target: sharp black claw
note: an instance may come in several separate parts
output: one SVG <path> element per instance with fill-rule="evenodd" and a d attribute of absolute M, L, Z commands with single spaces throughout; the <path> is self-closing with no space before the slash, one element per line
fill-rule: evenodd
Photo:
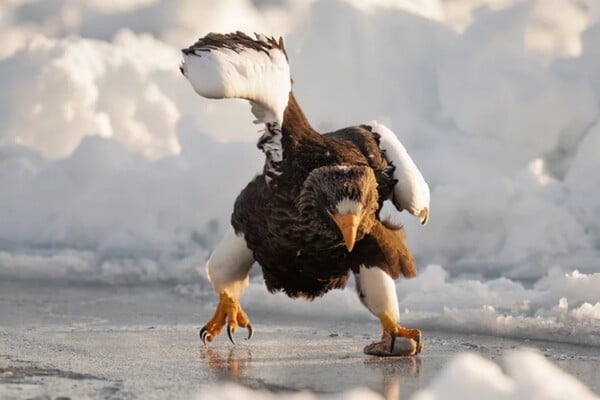
<path fill-rule="evenodd" d="M 202 341 L 205 346 L 206 344 L 206 340 L 210 335 L 206 329 L 206 327 L 204 327 L 200 330 L 199 334 Z"/>
<path fill-rule="evenodd" d="M 244 340 L 248 340 L 252 338 L 253 334 L 253 328 L 251 324 L 249 322 L 247 326 L 248 331 L 248 335 L 246 339 Z"/>
<path fill-rule="evenodd" d="M 227 333 L 230 340 L 235 346 L 237 344 L 233 338 L 232 333 L 233 333 L 230 325 L 228 323 L 227 328 Z"/>
<path fill-rule="evenodd" d="M 394 349 L 395 345 L 396 338 L 396 334 L 393 330 L 390 335 L 391 342 L 390 347 L 390 354 L 393 354 Z"/>

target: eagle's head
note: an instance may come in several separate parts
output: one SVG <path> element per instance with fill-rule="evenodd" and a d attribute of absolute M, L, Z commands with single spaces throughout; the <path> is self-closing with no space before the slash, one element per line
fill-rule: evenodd
<path fill-rule="evenodd" d="M 378 206 L 378 199 L 377 184 L 373 170 L 369 166 L 353 165 L 339 165 L 317 168 L 311 173 L 304 183 L 299 205 L 301 209 L 310 209 L 323 224 L 335 230 L 339 230 L 348 251 L 352 251 L 356 241 L 362 239 L 364 235 L 370 233 L 375 223 Z"/>

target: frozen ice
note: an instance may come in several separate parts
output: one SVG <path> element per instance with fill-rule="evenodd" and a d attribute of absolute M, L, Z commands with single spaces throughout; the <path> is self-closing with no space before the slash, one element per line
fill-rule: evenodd
<path fill-rule="evenodd" d="M 228 383 L 224 385 L 214 386 L 208 386 L 197 394 L 195 398 L 198 400 L 210 398 L 218 398 L 224 400 L 248 400 L 261 399 L 272 400 L 276 399 L 291 400 L 379 400 L 383 398 L 380 395 L 367 388 L 358 388 L 349 390 L 340 394 L 319 395 L 307 391 L 297 392 L 283 392 L 271 393 L 265 390 L 254 390 L 247 388 L 235 383 Z"/>
<path fill-rule="evenodd" d="M 506 352 L 499 364 L 476 354 L 467 352 L 454 356 L 428 385 L 411 396 L 411 400 L 455 400 L 466 399 L 518 400 L 539 399 L 564 400 L 572 399 L 597 400 L 597 396 L 575 378 L 557 367 L 536 351 L 527 349 L 521 349 Z M 319 395 L 307 392 L 279 392 L 275 395 L 262 390 L 251 390 L 233 382 L 218 386 L 207 386 L 198 393 L 196 398 L 242 399 L 246 400 L 279 398 L 291 400 L 374 399 L 384 399 L 381 395 L 366 389 L 353 389 L 337 394 L 325 394 Z"/>

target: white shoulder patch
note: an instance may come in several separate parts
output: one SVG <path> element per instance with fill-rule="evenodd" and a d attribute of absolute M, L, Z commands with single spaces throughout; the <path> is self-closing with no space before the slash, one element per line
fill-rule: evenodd
<path fill-rule="evenodd" d="M 430 200 L 430 189 L 424 178 L 405 148 L 395 134 L 387 127 L 374 121 L 371 121 L 365 124 L 371 127 L 372 131 L 380 135 L 380 148 L 388 161 L 395 165 L 394 178 L 398 181 L 394 189 L 393 202 L 399 210 L 405 209 L 419 218 L 422 224 L 426 224 L 429 216 Z"/>

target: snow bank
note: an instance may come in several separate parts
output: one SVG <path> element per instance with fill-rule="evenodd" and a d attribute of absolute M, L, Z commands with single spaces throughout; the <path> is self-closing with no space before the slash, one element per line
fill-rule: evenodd
<path fill-rule="evenodd" d="M 37 150 L 50 157 L 61 157 L 70 154 L 85 135 L 92 134 L 114 139 L 132 150 L 154 158 L 177 152 L 179 148 L 175 130 L 180 114 L 173 102 L 158 86 L 161 73 L 177 75 L 171 66 L 178 61 L 178 54 L 176 50 L 157 41 L 148 35 L 134 36 L 130 31 L 122 31 L 109 43 L 72 37 L 59 39 L 36 36 L 29 41 L 26 47 L 0 63 L 0 73 L 3 77 L 0 89 L 5 95 L 0 101 L 0 118 L 1 122 L 0 143 L 16 144 Z"/>
<path fill-rule="evenodd" d="M 464 353 L 456 356 L 449 362 L 429 386 L 412 396 L 412 400 L 458 399 L 477 398 L 513 400 L 524 399 L 599 399 L 586 386 L 545 359 L 542 355 L 530 350 L 521 350 L 506 353 L 503 358 L 504 372 L 498 365 L 475 354 Z"/>
<path fill-rule="evenodd" d="M 537 0 L 525 2 L 520 0 L 450 0 L 441 2 L 445 22 L 459 32 L 463 32 L 470 27 L 477 18 L 486 13 L 510 8 L 519 3 L 528 3 L 531 10 L 527 18 L 527 24 L 521 37 L 521 42 L 529 52 L 544 59 L 549 59 L 559 56 L 579 56 L 581 52 L 581 33 L 589 26 L 600 17 L 600 6 L 593 0 L 584 0 L 577 3 L 559 0 Z"/>
<path fill-rule="evenodd" d="M 132 281 L 166 279 L 185 280 L 194 279 L 228 218 L 237 190 L 215 190 L 213 182 L 197 178 L 210 170 L 214 180 L 230 182 L 234 188 L 242 187 L 260 167 L 258 161 L 253 159 L 249 144 L 215 142 L 196 133 L 193 138 L 181 137 L 187 148 L 180 156 L 151 161 L 128 151 L 116 141 L 96 136 L 86 137 L 68 158 L 55 161 L 40 161 L 37 153 L 25 153 L 17 148 L 6 152 L 0 162 L 13 172 L 0 174 L 0 184 L 6 192 L 0 199 L 0 241 L 5 249 L 0 252 L 0 275 L 24 278 L 63 277 L 74 280 Z M 250 167 L 248 171 L 231 176 L 230 171 L 212 168 L 216 159 L 229 164 L 242 163 Z M 192 154 L 207 150 L 215 158 L 197 159 L 187 153 L 193 149 Z"/>
<path fill-rule="evenodd" d="M 411 281 L 402 281 L 397 285 L 400 302 L 401 320 L 407 324 L 424 328 L 470 332 L 525 339 L 536 339 L 558 341 L 596 346 L 600 346 L 600 319 L 596 316 L 600 306 L 598 292 L 600 285 L 600 273 L 583 274 L 576 270 L 566 274 L 557 268 L 552 270 L 543 278 L 528 288 L 517 282 L 502 278 L 485 281 L 465 279 L 452 279 L 444 269 L 439 266 L 432 265 L 427 267 L 419 277 Z"/>
<path fill-rule="evenodd" d="M 529 154 L 529 158 L 551 151 L 562 142 L 568 142 L 573 135 L 579 135 L 594 119 L 599 111 L 592 90 L 582 82 L 566 82 L 540 63 L 535 63 L 523 44 L 524 32 L 532 11 L 530 3 L 524 3 L 515 7 L 493 13 L 486 13 L 480 16 L 447 53 L 439 70 L 439 91 L 442 115 L 451 118 L 463 132 L 469 135 L 482 135 L 487 138 L 506 143 Z"/>
<path fill-rule="evenodd" d="M 137 0 L 127 1 L 13 0 L 0 4 L 0 178 L 0 277 L 124 282 L 168 280 L 184 284 L 196 279 L 204 296 L 209 285 L 197 274 L 227 223 L 235 195 L 261 167 L 261 155 L 253 145 L 258 135 L 245 102 L 201 100 L 189 87 L 178 71 L 179 49 L 206 32 L 239 29 L 286 35 L 296 94 L 315 127 L 326 130 L 378 118 L 398 134 L 429 181 L 432 192 L 431 221 L 425 229 L 401 215 L 394 217 L 405 224 L 410 245 L 421 268 L 421 277 L 397 284 L 404 320 L 421 326 L 571 341 L 597 345 L 600 259 L 600 182 L 599 67 L 600 11 L 595 3 L 554 2 L 502 0 L 406 1 L 291 1 L 276 5 L 269 1 L 231 0 L 222 2 Z M 283 297 L 267 295 L 257 276 L 244 297 L 255 312 L 276 310 Z M 320 301 L 344 305 L 345 318 L 364 318 L 365 312 L 351 291 L 332 293 Z M 316 305 L 290 301 L 290 315 L 310 315 Z"/>

